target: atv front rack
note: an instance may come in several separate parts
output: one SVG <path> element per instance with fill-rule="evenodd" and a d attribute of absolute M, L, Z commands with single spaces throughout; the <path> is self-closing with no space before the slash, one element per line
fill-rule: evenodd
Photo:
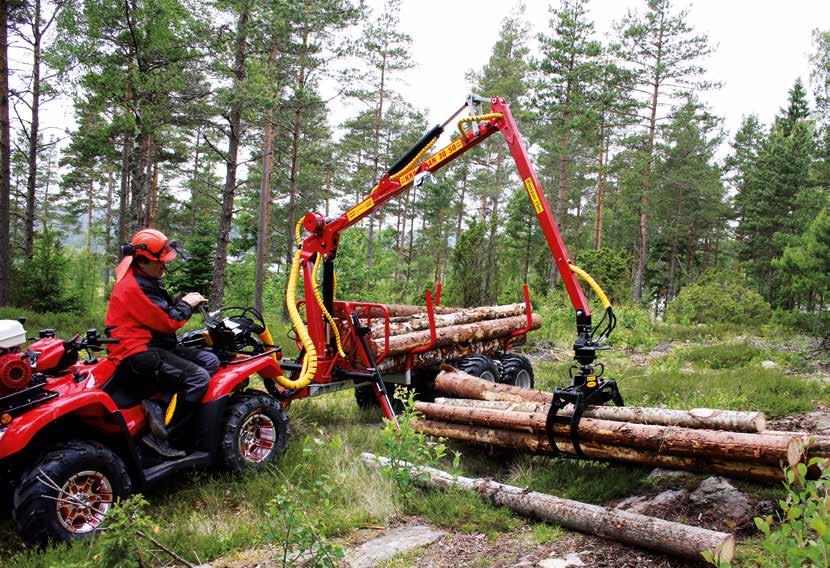
<path fill-rule="evenodd" d="M 58 396 L 57 392 L 51 391 L 44 388 L 43 385 L 37 385 L 0 397 L 0 414 L 9 414 L 13 416 L 19 414 L 28 409 L 37 406 L 50 400 Z"/>

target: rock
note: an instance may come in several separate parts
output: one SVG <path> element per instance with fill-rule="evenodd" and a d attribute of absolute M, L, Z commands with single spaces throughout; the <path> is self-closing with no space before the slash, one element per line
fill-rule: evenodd
<path fill-rule="evenodd" d="M 352 568 L 371 568 L 391 558 L 397 554 L 430 544 L 442 538 L 446 533 L 426 525 L 413 525 L 394 529 L 387 531 L 381 536 L 371 540 L 354 549 L 347 551 L 345 558 L 345 564 Z"/>
<path fill-rule="evenodd" d="M 693 477 L 693 474 L 685 471 L 676 470 L 661 468 L 654 468 L 647 476 L 646 480 L 652 482 L 658 482 L 670 480 L 672 481 L 689 479 Z"/>
<path fill-rule="evenodd" d="M 825 435 L 830 433 L 830 415 L 825 411 L 817 411 L 812 414 L 815 420 L 815 429 L 816 433 Z"/>
<path fill-rule="evenodd" d="M 666 342 L 663 342 L 659 344 L 651 351 L 654 353 L 664 353 L 669 352 L 673 349 L 671 344 Z"/>
<path fill-rule="evenodd" d="M 766 361 L 761 362 L 761 367 L 764 369 L 772 369 L 777 367 L 778 365 L 774 361 L 768 360 L 764 360 Z"/>
<path fill-rule="evenodd" d="M 780 512 L 780 509 L 776 501 L 771 499 L 768 499 L 759 501 L 756 505 L 755 512 L 755 516 L 762 517 L 773 516 Z"/>
<path fill-rule="evenodd" d="M 566 568 L 578 566 L 587 566 L 581 559 L 578 553 L 569 553 L 563 557 L 550 558 L 540 561 L 538 565 L 541 568 Z"/>
<path fill-rule="evenodd" d="M 688 497 L 688 491 L 684 489 L 678 490 L 670 490 L 664 491 L 652 497 L 641 496 L 631 497 L 626 499 L 617 505 L 616 508 L 640 514 L 649 515 L 659 514 L 669 509 L 673 509 L 684 504 Z"/>
<path fill-rule="evenodd" d="M 719 517 L 729 519 L 739 525 L 745 524 L 751 519 L 753 511 L 748 498 L 725 479 L 720 477 L 709 477 L 703 481 L 695 491 L 689 496 L 689 500 L 692 505 L 702 508 L 710 509 Z"/>

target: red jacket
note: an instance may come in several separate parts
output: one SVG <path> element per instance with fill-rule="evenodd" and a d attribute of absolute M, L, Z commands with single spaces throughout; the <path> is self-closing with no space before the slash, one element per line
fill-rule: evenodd
<path fill-rule="evenodd" d="M 149 277 L 132 265 L 121 281 L 117 282 L 112 291 L 105 322 L 113 338 L 121 339 L 120 343 L 109 346 L 109 358 L 116 364 L 128 356 L 147 350 L 149 345 L 167 349 L 175 348 L 177 340 L 175 332 L 185 324 L 192 314 L 192 307 L 181 300 L 174 301 L 163 286 L 161 280 Z"/>

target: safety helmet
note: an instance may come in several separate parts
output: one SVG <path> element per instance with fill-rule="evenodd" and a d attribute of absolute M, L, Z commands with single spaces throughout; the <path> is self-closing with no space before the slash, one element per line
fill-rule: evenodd
<path fill-rule="evenodd" d="M 176 258 L 179 247 L 177 242 L 169 240 L 163 233 L 155 229 L 147 228 L 139 231 L 134 235 L 129 243 L 121 245 L 121 251 L 123 258 L 116 268 L 116 281 L 120 281 L 126 274 L 135 257 L 141 257 L 160 262 L 168 262 Z"/>
<path fill-rule="evenodd" d="M 136 257 L 141 256 L 155 261 L 168 262 L 173 260 L 177 254 L 175 241 L 171 241 L 161 232 L 155 229 L 147 228 L 139 231 L 133 236 L 129 244 L 121 249 L 125 256 L 132 256 Z"/>

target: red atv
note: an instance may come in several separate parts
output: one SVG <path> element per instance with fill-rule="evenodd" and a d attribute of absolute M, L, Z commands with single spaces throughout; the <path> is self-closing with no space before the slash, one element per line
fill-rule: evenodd
<path fill-rule="evenodd" d="M 171 443 L 189 453 L 183 458 L 166 461 L 138 442 L 147 430 L 140 402 L 156 393 L 147 391 L 147 382 L 115 367 L 109 359 L 95 357 L 93 353 L 118 340 L 100 336 L 94 328 L 65 341 L 56 337 L 55 330 L 43 330 L 27 350 L 21 347 L 26 338 L 20 322 L 0 320 L 0 479 L 12 495 L 12 511 L 18 534 L 27 542 L 40 545 L 50 541 L 70 541 L 97 530 L 115 501 L 179 470 L 220 465 L 235 472 L 247 467 L 261 467 L 275 460 L 288 443 L 289 427 L 287 415 L 279 400 L 262 391 L 248 389 L 249 382 L 255 373 L 270 379 L 280 374 L 280 349 L 261 340 L 266 327 L 259 312 L 246 308 L 227 308 L 205 316 L 205 328 L 180 337 L 185 344 L 213 349 L 222 362 L 202 401 L 202 407 L 185 430 Z M 271 380 L 265 380 L 269 391 L 279 394 Z"/>

